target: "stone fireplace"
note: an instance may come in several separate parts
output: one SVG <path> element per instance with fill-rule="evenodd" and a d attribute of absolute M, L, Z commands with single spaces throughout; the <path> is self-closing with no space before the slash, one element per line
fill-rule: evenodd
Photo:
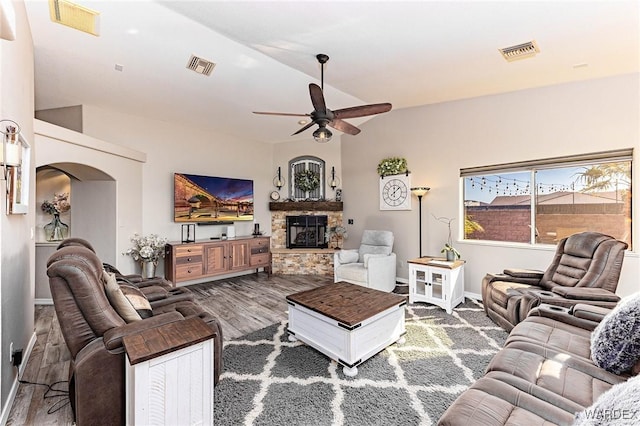
<path fill-rule="evenodd" d="M 326 217 L 326 229 L 336 226 L 342 225 L 342 202 L 310 201 L 301 201 L 297 202 L 271 202 L 269 206 L 271 211 L 271 237 L 272 269 L 274 273 L 302 275 L 306 274 L 333 275 L 333 255 L 336 250 L 328 248 L 287 248 L 287 216 L 297 216 Z"/>

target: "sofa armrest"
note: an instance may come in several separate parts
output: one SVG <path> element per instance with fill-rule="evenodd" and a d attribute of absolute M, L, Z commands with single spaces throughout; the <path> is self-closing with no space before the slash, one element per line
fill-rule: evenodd
<path fill-rule="evenodd" d="M 545 272 L 539 270 L 525 269 L 510 268 L 503 270 L 504 274 L 516 278 L 523 278 L 541 280 Z"/>
<path fill-rule="evenodd" d="M 534 308 L 529 312 L 528 316 L 537 316 L 549 318 L 556 321 L 568 324 L 591 331 L 600 323 L 586 318 L 581 318 L 574 316 L 569 308 L 546 304 L 542 304 Z"/>
<path fill-rule="evenodd" d="M 364 268 L 368 268 L 370 263 L 373 259 L 380 258 L 388 258 L 389 256 L 390 255 L 382 254 L 364 254 L 363 259 L 364 257 Z"/>
<path fill-rule="evenodd" d="M 124 336 L 140 333 L 143 330 L 157 327 L 166 324 L 182 320 L 185 318 L 178 312 L 168 312 L 139 321 L 128 323 L 122 326 L 113 328 L 104 333 L 103 337 L 104 345 L 108 350 L 113 350 L 122 348 L 122 340 Z"/>
<path fill-rule="evenodd" d="M 579 304 L 574 305 L 571 312 L 576 317 L 585 319 L 596 322 L 600 322 L 611 310 L 603 307 L 579 303 Z"/>
<path fill-rule="evenodd" d="M 334 265 L 338 266 L 338 265 L 350 263 L 357 263 L 359 258 L 359 254 L 357 250 L 351 249 L 343 249 L 334 253 Z"/>
<path fill-rule="evenodd" d="M 528 276 L 517 276 L 511 275 L 504 273 L 487 273 L 484 280 L 488 283 L 496 281 L 500 281 L 511 282 L 536 286 L 540 284 L 540 278 Z"/>
<path fill-rule="evenodd" d="M 568 287 L 556 286 L 551 289 L 552 292 L 568 299 L 611 302 L 617 302 L 621 299 L 616 294 L 601 288 L 577 287 Z"/>

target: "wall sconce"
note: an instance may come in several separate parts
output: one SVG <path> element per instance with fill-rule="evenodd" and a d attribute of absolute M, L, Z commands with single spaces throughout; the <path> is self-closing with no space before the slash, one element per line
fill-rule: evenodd
<path fill-rule="evenodd" d="M 335 167 L 332 167 L 331 172 L 331 177 L 329 181 L 329 185 L 335 192 L 336 188 L 340 185 L 340 179 L 336 176 L 335 171 Z"/>
<path fill-rule="evenodd" d="M 276 176 L 274 177 L 273 182 L 274 186 L 275 186 L 280 190 L 284 185 L 285 187 L 285 180 L 281 172 L 281 167 L 278 167 Z"/>
<path fill-rule="evenodd" d="M 416 195 L 419 201 L 419 257 L 422 257 L 422 197 L 431 189 L 428 187 L 414 187 L 410 188 L 413 194 Z"/>
<path fill-rule="evenodd" d="M 22 143 L 19 138 L 20 130 L 20 126 L 15 121 L 6 119 L 4 120 L 0 120 L 0 132 L 2 135 L 2 149 L 0 153 L 0 165 L 2 165 L 4 178 L 6 180 L 9 167 L 21 167 Z"/>

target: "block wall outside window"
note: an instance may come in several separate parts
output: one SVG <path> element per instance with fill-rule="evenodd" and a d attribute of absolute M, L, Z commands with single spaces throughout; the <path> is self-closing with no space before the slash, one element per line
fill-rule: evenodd
<path fill-rule="evenodd" d="M 622 152 L 587 154 L 581 156 L 542 160 L 498 166 L 490 166 L 461 170 L 464 190 L 464 239 L 469 240 L 499 241 L 538 244 L 555 244 L 563 238 L 578 232 L 593 231 L 612 236 L 631 245 L 632 214 L 631 149 Z"/>

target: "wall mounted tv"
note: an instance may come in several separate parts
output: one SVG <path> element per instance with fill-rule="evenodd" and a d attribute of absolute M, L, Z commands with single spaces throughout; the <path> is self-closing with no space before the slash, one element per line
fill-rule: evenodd
<path fill-rule="evenodd" d="M 196 175 L 180 173 L 174 173 L 174 221 L 184 223 L 188 222 L 203 223 L 229 223 L 237 221 L 254 221 L 253 184 L 252 180 Z"/>

